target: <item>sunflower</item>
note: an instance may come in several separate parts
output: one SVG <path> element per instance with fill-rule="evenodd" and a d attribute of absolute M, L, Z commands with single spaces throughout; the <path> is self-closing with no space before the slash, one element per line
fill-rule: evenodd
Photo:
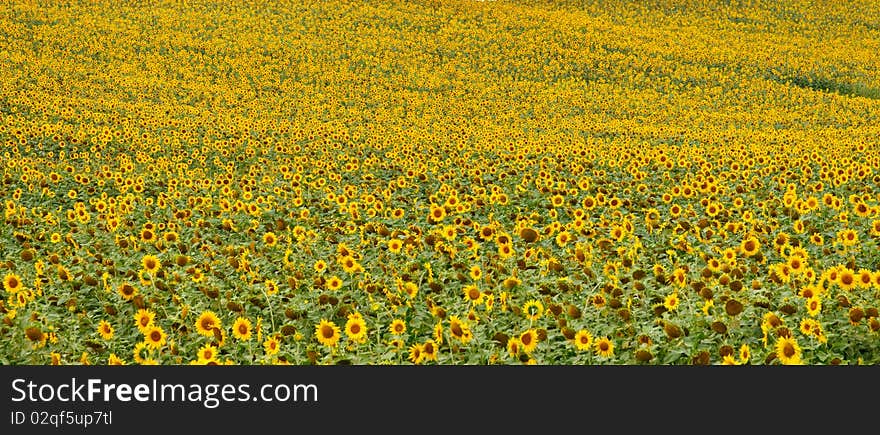
<path fill-rule="evenodd" d="M 556 244 L 561 248 L 566 246 L 568 242 L 572 239 L 571 234 L 567 231 L 561 231 L 556 235 L 555 240 Z"/>
<path fill-rule="evenodd" d="M 217 348 L 209 343 L 202 346 L 197 352 L 198 359 L 198 363 L 202 364 L 206 364 L 210 362 L 216 361 L 217 355 Z"/>
<path fill-rule="evenodd" d="M 173 231 L 168 231 L 163 234 L 163 238 L 165 242 L 170 243 L 176 243 L 179 239 L 179 235 L 177 232 Z"/>
<path fill-rule="evenodd" d="M 317 326 L 316 324 L 315 332 L 315 336 L 322 345 L 329 347 L 334 347 L 340 339 L 340 328 L 333 322 L 322 318 Z"/>
<path fill-rule="evenodd" d="M 446 211 L 444 207 L 436 204 L 431 204 L 429 214 L 429 220 L 433 223 L 441 222 L 447 215 Z"/>
<path fill-rule="evenodd" d="M 406 324 L 403 320 L 399 319 L 394 319 L 391 323 L 389 327 L 391 334 L 398 336 L 403 335 L 407 330 Z"/>
<path fill-rule="evenodd" d="M 750 348 L 748 344 L 744 344 L 740 347 L 739 354 L 739 360 L 740 364 L 744 364 L 748 362 L 750 360 L 751 356 L 751 352 Z"/>
<path fill-rule="evenodd" d="M 443 333 L 444 329 L 441 320 L 441 322 L 436 323 L 433 329 L 433 338 L 437 343 L 438 344 L 442 344 L 443 342 Z"/>
<path fill-rule="evenodd" d="M 614 345 L 608 337 L 602 337 L 595 340 L 594 346 L 596 351 L 598 355 L 608 358 L 613 356 L 614 352 Z"/>
<path fill-rule="evenodd" d="M 792 275 L 799 275 L 805 270 L 806 266 L 802 257 L 798 255 L 791 255 L 788 259 L 786 263 Z"/>
<path fill-rule="evenodd" d="M 322 260 L 318 260 L 314 263 L 313 268 L 316 272 L 320 274 L 324 272 L 327 268 L 327 264 L 326 261 Z"/>
<path fill-rule="evenodd" d="M 149 349 L 153 350 L 157 350 L 166 344 L 166 340 L 167 336 L 163 329 L 159 326 L 153 325 L 148 328 L 144 333 L 145 340 L 144 341 Z"/>
<path fill-rule="evenodd" d="M 263 241 L 267 246 L 272 247 L 276 246 L 278 242 L 278 237 L 272 232 L 267 232 L 262 236 Z"/>
<path fill-rule="evenodd" d="M 145 350 L 147 350 L 147 343 L 144 341 L 138 342 L 135 346 L 133 350 L 133 357 L 136 363 L 143 364 L 148 353 L 145 353 Z"/>
<path fill-rule="evenodd" d="M 785 337 L 783 336 L 778 339 L 775 345 L 776 356 L 783 365 L 798 365 L 802 364 L 801 355 L 801 349 L 796 340 L 792 337 Z"/>
<path fill-rule="evenodd" d="M 522 351 L 522 343 L 520 342 L 518 337 L 512 337 L 508 339 L 506 346 L 508 353 L 511 357 L 517 357 Z"/>
<path fill-rule="evenodd" d="M 857 276 L 856 281 L 859 288 L 866 289 L 872 286 L 872 282 L 873 276 L 872 272 L 866 269 L 860 269 Z"/>
<path fill-rule="evenodd" d="M 403 244 L 403 241 L 402 241 L 398 239 L 390 239 L 387 243 L 388 249 L 391 253 L 395 254 L 399 254 L 401 252 Z"/>
<path fill-rule="evenodd" d="M 358 314 L 353 314 L 348 316 L 345 326 L 345 333 L 348 339 L 353 342 L 362 343 L 366 342 L 367 328 L 364 319 Z"/>
<path fill-rule="evenodd" d="M 105 320 L 101 320 L 97 328 L 97 331 L 102 338 L 103 339 L 108 341 L 112 339 L 114 335 L 114 329 L 110 323 Z"/>
<path fill-rule="evenodd" d="M 533 322 L 537 320 L 542 316 L 544 311 L 544 307 L 541 301 L 535 299 L 531 299 L 525 303 L 522 310 L 524 314 L 529 320 Z"/>
<path fill-rule="evenodd" d="M 121 284 L 117 287 L 117 291 L 123 299 L 127 300 L 131 300 L 136 294 L 137 296 L 138 290 L 131 284 L 126 282 Z"/>
<path fill-rule="evenodd" d="M 420 364 L 423 360 L 424 356 L 423 355 L 423 344 L 413 344 L 409 350 L 409 355 L 408 359 L 414 364 Z"/>
<path fill-rule="evenodd" d="M 14 273 L 7 273 L 3 279 L 3 286 L 7 293 L 13 294 L 19 291 L 23 288 L 23 285 L 20 277 Z"/>
<path fill-rule="evenodd" d="M 200 268 L 194 268 L 192 274 L 192 281 L 196 283 L 201 283 L 205 281 L 205 276 L 203 272 Z"/>
<path fill-rule="evenodd" d="M 470 268 L 469 273 L 470 276 L 472 280 L 477 281 L 483 276 L 482 271 L 482 270 L 479 265 L 475 265 Z"/>
<path fill-rule="evenodd" d="M 512 257 L 516 254 L 513 248 L 510 244 L 502 244 L 498 246 L 497 251 L 498 255 L 503 259 L 507 259 Z"/>
<path fill-rule="evenodd" d="M 815 319 L 810 318 L 806 318 L 801 320 L 799 327 L 800 332 L 805 335 L 810 336 L 820 337 L 822 334 L 821 324 Z"/>
<path fill-rule="evenodd" d="M 280 349 L 280 341 L 277 336 L 273 335 L 268 337 L 263 343 L 264 352 L 268 356 L 274 355 L 278 353 Z"/>
<path fill-rule="evenodd" d="M 408 280 L 407 282 L 401 284 L 401 288 L 410 298 L 414 298 L 417 294 L 419 289 L 417 284 Z"/>
<path fill-rule="evenodd" d="M 468 285 L 463 287 L 464 300 L 471 302 L 474 305 L 478 305 L 482 303 L 484 299 L 484 295 L 479 289 L 476 285 Z"/>
<path fill-rule="evenodd" d="M 850 229 L 845 229 L 837 232 L 838 240 L 843 246 L 848 247 L 853 246 L 859 243 L 858 234 L 854 230 Z"/>
<path fill-rule="evenodd" d="M 438 348 L 436 343 L 432 339 L 428 339 L 421 347 L 421 356 L 423 361 L 437 361 L 437 356 Z"/>
<path fill-rule="evenodd" d="M 161 267 L 160 260 L 156 256 L 152 255 L 147 255 L 142 258 L 141 263 L 144 271 L 150 274 L 155 274 Z"/>
<path fill-rule="evenodd" d="M 573 340 L 576 348 L 581 351 L 586 351 L 590 349 L 593 343 L 593 338 L 591 334 L 585 329 L 581 329 L 575 333 Z"/>
<path fill-rule="evenodd" d="M 680 300 L 677 292 L 673 292 L 665 297 L 663 305 L 668 311 L 672 311 L 676 309 L 680 304 Z"/>
<path fill-rule="evenodd" d="M 337 290 L 342 287 L 343 283 L 341 279 L 336 276 L 332 276 L 326 280 L 325 284 L 329 290 Z"/>
<path fill-rule="evenodd" d="M 519 340 L 522 345 L 522 349 L 525 353 L 529 354 L 533 352 L 536 348 L 538 344 L 538 335 L 536 330 L 530 328 L 519 335 Z"/>
<path fill-rule="evenodd" d="M 855 275 L 853 271 L 847 268 L 843 268 L 840 272 L 837 277 L 837 283 L 841 289 L 846 290 L 852 290 L 856 285 L 856 279 Z"/>
<path fill-rule="evenodd" d="M 450 324 L 449 329 L 452 336 L 457 339 L 461 341 L 466 343 L 470 338 L 470 332 L 468 324 L 460 319 L 456 316 L 450 316 Z"/>
<path fill-rule="evenodd" d="M 115 353 L 111 353 L 108 358 L 107 365 L 126 365 L 125 361 L 118 357 Z"/>
<path fill-rule="evenodd" d="M 145 333 L 149 327 L 153 326 L 153 322 L 155 317 L 155 312 L 149 309 L 139 309 L 134 316 L 135 324 L 141 333 Z"/>
<path fill-rule="evenodd" d="M 867 218 L 871 213 L 872 208 L 865 203 L 860 200 L 854 207 L 854 213 L 858 216 L 862 218 Z"/>
<path fill-rule="evenodd" d="M 213 337 L 214 335 L 213 329 L 221 329 L 221 321 L 213 311 L 207 310 L 202 313 L 195 322 L 197 332 L 202 335 L 208 337 Z"/>
<path fill-rule="evenodd" d="M 278 284 L 273 280 L 265 280 L 264 283 L 263 282 L 266 292 L 266 294 L 270 296 L 278 293 L 279 289 L 278 288 Z"/>
<path fill-rule="evenodd" d="M 151 243 L 156 241 L 156 236 L 155 232 L 151 229 L 147 228 L 143 228 L 140 234 L 140 238 L 143 242 L 147 243 Z"/>
<path fill-rule="evenodd" d="M 232 329 L 233 336 L 238 340 L 247 341 L 251 339 L 252 335 L 252 325 L 251 321 L 247 318 L 243 317 L 238 317 L 233 324 Z"/>
<path fill-rule="evenodd" d="M 875 237 L 880 236 L 880 219 L 872 221 L 870 228 L 870 235 L 875 236 Z"/>
<path fill-rule="evenodd" d="M 487 241 L 491 240 L 493 239 L 495 234 L 495 230 L 493 226 L 491 226 L 487 225 L 482 227 L 479 232 L 479 236 L 482 240 Z"/>
<path fill-rule="evenodd" d="M 745 256 L 750 257 L 756 255 L 759 251 L 761 246 L 759 241 L 753 236 L 747 238 L 743 240 L 740 246 L 740 250 Z"/>

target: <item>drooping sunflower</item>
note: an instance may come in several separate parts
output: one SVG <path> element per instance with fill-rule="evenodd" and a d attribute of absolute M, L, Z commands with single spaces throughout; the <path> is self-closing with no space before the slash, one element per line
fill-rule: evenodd
<path fill-rule="evenodd" d="M 221 321 L 213 311 L 207 310 L 202 313 L 195 322 L 197 332 L 202 335 L 208 337 L 214 337 L 214 328 L 221 329 Z"/>
<path fill-rule="evenodd" d="M 318 341 L 323 345 L 329 347 L 335 347 L 340 338 L 340 328 L 333 322 L 322 318 L 315 329 L 315 335 Z"/>

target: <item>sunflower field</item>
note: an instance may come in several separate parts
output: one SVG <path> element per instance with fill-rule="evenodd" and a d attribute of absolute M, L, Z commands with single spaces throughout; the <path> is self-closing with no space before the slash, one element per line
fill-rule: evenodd
<path fill-rule="evenodd" d="M 103 364 L 261 364 L 822 365 L 880 364 L 880 3 L 866 0 L 552 1 L 535 0 L 69 1 L 9 1 L 0 8 L 0 365 Z"/>

